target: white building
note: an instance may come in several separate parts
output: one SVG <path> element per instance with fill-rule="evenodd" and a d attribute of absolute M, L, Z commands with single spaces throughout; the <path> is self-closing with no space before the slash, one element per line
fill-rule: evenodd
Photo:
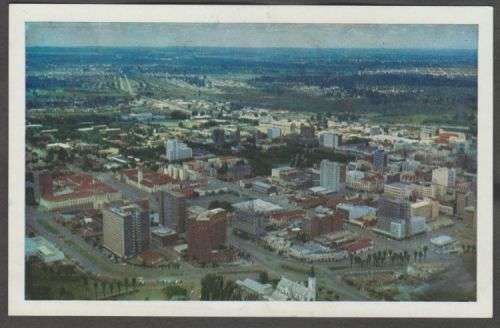
<path fill-rule="evenodd" d="M 436 189 L 436 185 L 429 183 L 425 182 L 427 183 L 412 184 L 413 187 L 416 192 L 422 197 L 433 198 L 435 197 Z"/>
<path fill-rule="evenodd" d="M 276 211 L 282 210 L 283 208 L 281 206 L 265 201 L 261 199 L 255 199 L 253 200 L 245 201 L 232 204 L 233 208 L 234 208 L 241 211 L 249 211 L 257 213 L 270 213 Z"/>
<path fill-rule="evenodd" d="M 282 133 L 282 132 L 281 128 L 277 127 L 272 127 L 267 129 L 267 135 L 269 139 L 273 139 L 281 137 Z"/>
<path fill-rule="evenodd" d="M 319 142 L 321 146 L 328 148 L 336 148 L 340 145 L 341 139 L 339 135 L 332 132 L 324 132 L 319 134 Z"/>
<path fill-rule="evenodd" d="M 348 218 L 349 220 L 353 220 L 362 218 L 367 217 L 375 217 L 377 209 L 375 208 L 364 205 L 357 205 L 345 203 L 341 203 L 337 205 L 336 209 L 341 209 L 347 212 L 348 214 Z"/>
<path fill-rule="evenodd" d="M 446 167 L 439 167 L 441 168 L 434 169 L 432 172 L 432 183 L 438 185 L 438 186 L 449 187 L 454 187 L 455 185 L 456 174 L 455 169 L 451 169 Z"/>
<path fill-rule="evenodd" d="M 25 257 L 35 256 L 39 257 L 44 263 L 51 263 L 64 260 L 64 253 L 60 251 L 57 247 L 43 237 L 41 236 L 31 238 L 26 238 L 25 247 L 26 251 L 25 252 Z"/>
<path fill-rule="evenodd" d="M 343 186 L 343 182 L 342 175 L 342 164 L 334 162 L 327 160 L 322 160 L 320 167 L 320 186 L 330 191 L 337 192 L 341 190 Z"/>
<path fill-rule="evenodd" d="M 282 277 L 278 284 L 276 289 L 269 298 L 269 300 L 274 301 L 284 301 L 288 300 L 295 301 L 316 301 L 316 278 L 313 276 L 309 276 L 307 286 L 301 283 L 295 282 L 284 277 Z"/>
<path fill-rule="evenodd" d="M 192 149 L 185 144 L 181 142 L 177 141 L 177 139 L 169 139 L 166 143 L 166 156 L 169 161 L 173 161 L 178 160 L 190 158 L 192 157 Z"/>
<path fill-rule="evenodd" d="M 421 216 L 410 217 L 410 223 L 409 232 L 410 236 L 426 232 L 427 230 L 426 222 L 426 218 Z"/>
<path fill-rule="evenodd" d="M 391 236 L 397 239 L 402 239 L 406 237 L 406 225 L 404 220 L 399 220 L 391 222 L 390 226 L 390 230 Z"/>
<path fill-rule="evenodd" d="M 435 196 L 439 197 L 443 197 L 448 192 L 449 188 L 453 188 L 455 185 L 456 174 L 455 169 L 451 169 L 446 167 L 440 167 L 432 171 L 432 183 L 435 189 Z"/>
<path fill-rule="evenodd" d="M 256 294 L 261 297 L 264 298 L 267 296 L 271 295 L 273 291 L 273 288 L 271 284 L 263 284 L 252 279 L 248 278 L 247 277 L 244 281 L 238 280 L 237 279 L 236 284 L 244 289 Z"/>
<path fill-rule="evenodd" d="M 249 291 L 256 294 L 261 298 L 268 301 L 315 301 L 317 292 L 316 283 L 316 279 L 312 273 L 308 279 L 307 286 L 302 283 L 292 281 L 284 277 L 282 277 L 274 291 L 271 284 L 263 284 L 252 279 L 247 278 L 242 281 L 237 279 L 236 284 L 245 290 Z"/>
<path fill-rule="evenodd" d="M 456 247 L 457 240 L 447 235 L 441 235 L 431 239 L 430 242 L 433 250 L 437 253 L 447 253 L 455 249 Z"/>

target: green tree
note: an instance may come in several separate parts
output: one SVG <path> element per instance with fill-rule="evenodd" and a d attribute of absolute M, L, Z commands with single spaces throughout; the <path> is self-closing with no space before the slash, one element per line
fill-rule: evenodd
<path fill-rule="evenodd" d="M 104 281 L 101 282 L 101 287 L 102 293 L 105 298 L 106 295 L 106 287 L 107 283 Z"/>
<path fill-rule="evenodd" d="M 132 280 L 132 286 L 134 289 L 137 288 L 137 281 L 136 277 L 133 277 Z"/>
<path fill-rule="evenodd" d="M 128 292 L 129 282 L 129 280 L 127 276 L 124 280 L 124 284 L 126 292 Z"/>
<path fill-rule="evenodd" d="M 221 275 L 211 274 L 207 274 L 202 278 L 201 283 L 201 300 L 222 300 L 224 283 L 223 277 Z"/>
<path fill-rule="evenodd" d="M 64 286 L 61 286 L 59 290 L 59 296 L 61 299 L 65 299 L 66 297 L 66 290 Z"/>
<path fill-rule="evenodd" d="M 259 274 L 259 281 L 263 284 L 265 284 L 269 282 L 269 279 L 267 271 L 261 271 Z"/>
<path fill-rule="evenodd" d="M 94 286 L 95 299 L 99 298 L 98 297 L 98 282 L 94 280 L 93 286 Z"/>

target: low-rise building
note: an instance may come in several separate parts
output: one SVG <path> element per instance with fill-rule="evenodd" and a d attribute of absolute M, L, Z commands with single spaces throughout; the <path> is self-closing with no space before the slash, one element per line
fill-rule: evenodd
<path fill-rule="evenodd" d="M 308 279 L 308 283 L 307 285 L 287 279 L 288 278 L 282 277 L 278 284 L 276 289 L 267 299 L 271 301 L 316 301 L 316 278 L 312 274 Z"/>
<path fill-rule="evenodd" d="M 62 252 L 50 242 L 41 236 L 30 238 L 26 238 L 25 245 L 25 257 L 35 256 L 41 259 L 45 263 L 51 263 L 60 261 L 64 260 L 64 253 Z"/>
<path fill-rule="evenodd" d="M 158 248 L 171 246 L 176 244 L 179 238 L 177 232 L 174 230 L 160 225 L 151 229 L 151 239 L 152 245 Z"/>
<path fill-rule="evenodd" d="M 95 179 L 89 175 L 81 173 L 73 173 L 54 176 L 50 174 L 45 174 L 39 177 L 40 191 L 40 205 L 49 210 L 76 208 L 99 208 L 107 203 L 121 199 L 122 195 L 119 191 L 100 181 Z"/>
<path fill-rule="evenodd" d="M 146 192 L 150 193 L 154 193 L 160 191 L 168 190 L 176 180 L 169 176 L 165 174 L 159 173 L 155 171 L 150 170 L 139 167 L 140 168 L 123 170 L 121 173 L 121 179 L 126 183 Z"/>

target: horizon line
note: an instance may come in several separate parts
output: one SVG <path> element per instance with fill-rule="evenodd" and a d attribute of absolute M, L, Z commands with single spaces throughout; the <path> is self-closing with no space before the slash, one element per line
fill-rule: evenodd
<path fill-rule="evenodd" d="M 376 49 L 391 50 L 451 50 L 478 51 L 478 48 L 460 48 L 438 47 L 434 48 L 426 47 L 403 47 L 399 48 L 389 47 L 340 47 L 336 48 L 330 47 L 315 47 L 267 46 L 254 47 L 252 46 L 221 46 L 199 45 L 160 45 L 156 46 L 150 45 L 80 45 L 26 45 L 25 48 L 212 48 L 243 49 L 310 49 L 333 50 L 372 50 Z"/>

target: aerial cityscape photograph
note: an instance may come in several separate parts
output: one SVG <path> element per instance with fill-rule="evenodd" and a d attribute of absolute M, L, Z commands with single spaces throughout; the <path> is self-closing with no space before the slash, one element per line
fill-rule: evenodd
<path fill-rule="evenodd" d="M 26 22 L 25 74 L 26 82 L 25 119 L 25 300 L 187 301 L 391 301 L 395 302 L 476 301 L 477 195 L 478 30 L 476 25 L 222 23 Z"/>

